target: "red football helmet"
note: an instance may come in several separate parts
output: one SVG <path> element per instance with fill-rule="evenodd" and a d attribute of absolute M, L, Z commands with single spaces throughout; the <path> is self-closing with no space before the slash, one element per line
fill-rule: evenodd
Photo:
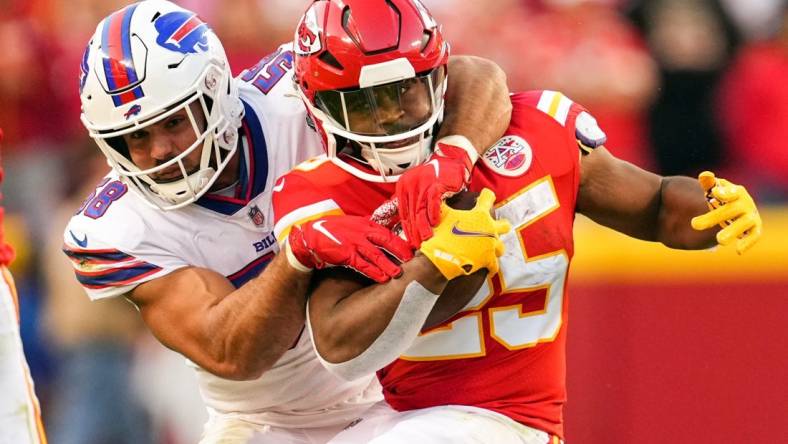
<path fill-rule="evenodd" d="M 436 22 L 419 0 L 315 0 L 301 19 L 294 40 L 295 72 L 298 89 L 318 130 L 323 136 L 328 156 L 336 163 L 356 176 L 372 181 L 394 181 L 406 169 L 425 161 L 431 151 L 431 138 L 443 111 L 443 98 L 446 87 L 446 67 L 449 49 Z M 347 147 L 352 148 L 352 156 L 379 173 L 375 175 L 341 160 L 337 152 Z"/>

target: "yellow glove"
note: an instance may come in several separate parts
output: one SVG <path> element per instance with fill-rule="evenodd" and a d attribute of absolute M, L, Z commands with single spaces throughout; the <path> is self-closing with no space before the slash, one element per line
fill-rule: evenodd
<path fill-rule="evenodd" d="M 715 178 L 713 173 L 705 171 L 699 175 L 698 179 L 706 194 L 706 198 L 710 211 L 691 220 L 692 227 L 697 230 L 705 230 L 719 224 L 722 228 L 716 235 L 717 240 L 720 245 L 727 246 L 737 239 L 736 250 L 739 255 L 748 249 L 758 241 L 762 232 L 762 222 L 755 204 L 751 196 L 743 186 L 733 184 L 724 179 Z"/>
<path fill-rule="evenodd" d="M 468 275 L 482 268 L 486 268 L 489 274 L 497 273 L 498 269 L 497 257 L 503 254 L 505 248 L 499 236 L 511 230 L 507 220 L 495 220 L 490 214 L 492 206 L 495 201 L 495 194 L 485 187 L 479 195 L 475 206 L 469 210 L 461 210 L 450 208 L 444 201 L 441 205 L 440 223 L 433 229 L 433 237 L 421 243 L 420 250 L 439 270 L 448 280 L 463 275 Z"/>

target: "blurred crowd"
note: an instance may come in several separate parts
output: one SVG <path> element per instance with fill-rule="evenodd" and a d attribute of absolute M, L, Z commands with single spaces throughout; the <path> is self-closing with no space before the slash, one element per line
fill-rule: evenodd
<path fill-rule="evenodd" d="M 621 158 L 661 173 L 695 175 L 707 168 L 747 186 L 759 202 L 785 202 L 788 198 L 788 151 L 780 147 L 788 137 L 788 0 L 423 0 L 442 23 L 453 52 L 483 56 L 498 62 L 508 74 L 510 90 L 555 89 L 589 108 L 608 134 L 608 148 Z M 13 268 L 20 294 L 23 337 L 52 443 L 194 443 L 204 417 L 190 372 L 179 358 L 148 337 L 131 305 L 119 299 L 91 304 L 74 279 L 68 260 L 60 252 L 63 225 L 108 168 L 79 122 L 78 74 L 82 51 L 100 19 L 129 1 L 107 0 L 0 0 L 0 125 L 6 133 L 3 156 L 6 174 L 4 187 L 7 239 L 18 251 Z M 199 12 L 222 39 L 236 75 L 292 36 L 296 21 L 309 0 L 184 0 L 175 2 Z"/>

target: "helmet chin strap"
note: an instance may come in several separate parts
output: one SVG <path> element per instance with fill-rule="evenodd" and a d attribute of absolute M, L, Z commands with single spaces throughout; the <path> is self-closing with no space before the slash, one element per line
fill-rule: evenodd
<path fill-rule="evenodd" d="M 178 180 L 166 183 L 155 183 L 150 185 L 150 190 L 163 199 L 173 203 L 183 200 L 183 195 L 190 195 L 193 197 L 197 195 L 197 190 L 203 190 L 216 172 L 213 167 L 207 167 Z"/>
<path fill-rule="evenodd" d="M 361 147 L 360 155 L 370 166 L 381 174 L 384 178 L 391 175 L 400 175 L 413 166 L 423 163 L 429 155 L 431 151 L 432 135 L 426 136 L 423 132 L 416 142 L 406 146 L 397 148 L 378 148 L 375 143 L 358 143 Z"/>
<path fill-rule="evenodd" d="M 411 167 L 424 163 L 428 157 L 432 154 L 433 149 L 432 145 L 433 137 L 438 131 L 443 120 L 444 112 L 442 108 L 434 125 L 429 129 L 419 135 L 419 139 L 415 143 L 399 148 L 378 148 L 374 142 L 366 143 L 356 142 L 361 148 L 360 155 L 371 167 L 382 175 L 386 182 L 386 177 L 392 175 L 396 176 L 401 174 Z"/>

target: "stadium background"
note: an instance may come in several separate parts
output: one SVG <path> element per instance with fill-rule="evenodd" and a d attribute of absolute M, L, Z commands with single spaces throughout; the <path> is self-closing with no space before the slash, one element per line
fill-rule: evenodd
<path fill-rule="evenodd" d="M 748 186 L 762 207 L 765 235 L 755 249 L 740 257 L 730 250 L 680 252 L 628 239 L 578 217 L 576 255 L 570 274 L 569 399 L 566 410 L 567 438 L 572 443 L 718 443 L 788 442 L 788 332 L 785 321 L 788 310 L 788 151 L 781 146 L 788 138 L 788 15 L 782 0 L 484 0 L 423 0 L 441 22 L 455 52 L 491 57 L 507 71 L 511 89 L 558 89 L 589 108 L 609 134 L 608 148 L 621 157 L 661 173 L 695 175 L 705 167 Z M 129 305 L 120 301 L 90 304 L 73 281 L 68 263 L 59 251 L 62 226 L 106 166 L 80 125 L 77 86 L 78 65 L 84 45 L 100 18 L 126 2 L 111 0 L 0 0 L 0 123 L 7 137 L 4 145 L 6 229 L 18 255 L 13 267 L 21 296 L 23 337 L 52 443 L 151 442 L 173 444 L 195 442 L 204 418 L 190 372 L 179 357 L 157 345 L 141 328 Z M 307 0 L 179 1 L 200 13 L 222 39 L 236 74 L 288 38 Z"/>

